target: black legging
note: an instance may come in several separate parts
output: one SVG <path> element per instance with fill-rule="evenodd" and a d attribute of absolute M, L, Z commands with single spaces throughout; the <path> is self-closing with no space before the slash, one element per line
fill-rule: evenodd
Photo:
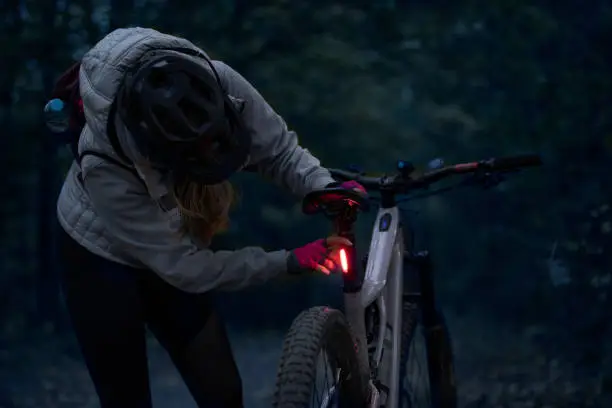
<path fill-rule="evenodd" d="M 186 293 L 168 284 L 151 271 L 133 268 L 109 261 L 93 254 L 77 243 L 62 229 L 60 236 L 60 248 L 65 267 L 62 282 L 69 314 L 87 366 L 103 408 L 151 408 L 151 401 L 145 338 L 145 324 L 150 329 L 168 352 L 199 407 L 214 408 L 242 408 L 242 384 L 224 326 L 213 309 L 209 296 Z"/>

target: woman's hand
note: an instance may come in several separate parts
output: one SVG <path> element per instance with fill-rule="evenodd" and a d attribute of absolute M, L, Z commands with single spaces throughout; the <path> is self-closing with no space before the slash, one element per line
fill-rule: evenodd
<path fill-rule="evenodd" d="M 341 248 L 354 246 L 348 239 L 337 236 L 331 236 L 325 239 L 320 239 L 293 250 L 288 260 L 288 272 L 293 274 L 315 270 L 328 275 L 333 271 L 339 268 L 337 253 Z"/>

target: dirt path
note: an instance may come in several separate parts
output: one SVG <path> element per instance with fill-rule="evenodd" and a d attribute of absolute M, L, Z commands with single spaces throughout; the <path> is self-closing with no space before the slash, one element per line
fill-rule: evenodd
<path fill-rule="evenodd" d="M 0 351 L 0 408 L 88 408 L 97 406 L 92 385 L 72 339 L 45 341 L 41 338 L 37 340 L 31 339 L 19 345 L 14 344 Z M 240 370 L 244 378 L 245 388 L 245 397 L 248 402 L 247 408 L 260 408 L 269 407 L 275 371 L 281 348 L 282 337 L 275 333 L 259 333 L 256 338 L 233 333 L 232 338 Z M 149 354 L 152 389 L 155 406 L 161 408 L 179 407 L 191 408 L 196 406 L 166 353 L 156 341 L 152 339 L 149 342 Z"/>
<path fill-rule="evenodd" d="M 487 325 L 467 319 L 453 318 L 451 324 L 457 361 L 457 376 L 460 387 L 461 408 L 602 408 L 611 406 L 603 403 L 596 379 L 583 379 L 579 385 L 572 381 L 573 371 L 559 360 L 546 360 L 529 343 L 526 334 L 513 332 L 509 329 Z M 5 345 L 0 351 L 0 408 L 82 408 L 97 407 L 92 386 L 71 338 L 59 340 L 58 336 L 41 334 L 37 339 L 22 340 L 20 344 Z M 282 341 L 282 333 L 269 332 L 249 334 L 230 331 L 239 367 L 243 376 L 247 408 L 270 408 L 274 378 Z M 156 408 L 196 408 L 194 404 L 163 349 L 153 339 L 149 345 L 151 376 L 154 402 Z"/>

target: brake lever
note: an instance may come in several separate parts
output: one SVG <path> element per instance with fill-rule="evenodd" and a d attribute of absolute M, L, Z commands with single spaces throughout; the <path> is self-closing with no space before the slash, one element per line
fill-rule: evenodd
<path fill-rule="evenodd" d="M 486 176 L 483 180 L 483 188 L 486 190 L 492 189 L 502 183 L 505 179 L 504 175 L 499 173 L 490 173 L 486 175 Z"/>
<path fill-rule="evenodd" d="M 516 170 L 498 171 L 493 172 L 487 171 L 474 173 L 470 178 L 466 184 L 476 185 L 486 190 L 492 189 L 507 180 L 507 175 L 510 173 L 516 173 L 520 171 L 519 169 L 514 169 Z"/>
<path fill-rule="evenodd" d="M 478 172 L 470 176 L 466 181 L 465 185 L 469 185 L 481 188 L 487 190 L 493 187 L 502 181 L 494 179 L 490 172 Z"/>

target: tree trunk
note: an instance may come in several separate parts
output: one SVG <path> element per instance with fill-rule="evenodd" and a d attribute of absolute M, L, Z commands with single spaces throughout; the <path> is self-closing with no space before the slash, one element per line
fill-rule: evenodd
<path fill-rule="evenodd" d="M 100 31 L 98 27 L 95 23 L 93 19 L 94 13 L 94 6 L 95 8 L 94 0 L 87 0 L 82 3 L 83 10 L 86 17 L 85 20 L 85 29 L 88 47 L 92 47 L 99 41 L 100 37 Z"/>
<path fill-rule="evenodd" d="M 111 0 L 110 21 L 109 32 L 114 30 L 120 28 L 126 27 L 134 24 L 133 18 L 134 4 L 134 0 Z"/>
<path fill-rule="evenodd" d="M 60 183 L 57 158 L 57 147 L 48 131 L 44 126 L 41 109 L 40 119 L 41 133 L 40 153 L 38 157 L 38 228 L 39 232 L 38 241 L 38 274 L 36 282 L 37 286 L 37 319 L 39 323 L 50 323 L 57 326 L 61 319 L 60 308 L 59 266 L 55 248 L 56 236 L 56 198 Z M 41 68 L 44 91 L 47 96 L 54 83 L 55 51 L 57 47 L 56 40 L 56 28 L 54 24 L 49 23 L 45 27 L 35 47 Z M 56 5 L 56 0 L 40 0 L 41 12 L 43 22 L 51 22 L 55 21 Z"/>
<path fill-rule="evenodd" d="M 19 0 L 6 0 L 6 2 L 2 2 L 1 15 L 6 16 L 7 23 L 3 23 L 1 32 L 3 38 L 2 42 L 10 43 L 10 46 L 2 47 L 3 51 L 2 73 L 0 76 L 0 125 L 3 131 L 10 133 L 13 125 L 13 119 L 11 111 L 13 104 L 13 92 L 16 75 L 18 68 L 21 64 L 21 56 L 19 52 L 19 43 L 8 39 L 20 39 L 22 30 L 22 21 L 20 17 L 19 10 L 20 4 Z M 5 164 L 4 155 L 11 151 L 9 144 L 12 139 L 9 137 L 0 137 L 0 162 Z M 7 181 L 5 177 L 2 177 L 2 184 Z"/>
<path fill-rule="evenodd" d="M 2 285 L 0 285 L 0 323 L 4 324 L 5 319 L 10 319 L 13 312 L 11 308 L 14 304 L 13 300 L 17 296 L 23 296 L 22 288 L 16 286 L 22 272 L 16 268 L 10 267 L 12 259 L 20 257 L 15 253 L 24 246 L 24 240 L 19 236 L 15 236 L 15 232 L 8 221 L 17 215 L 11 205 L 5 205 L 18 199 L 21 192 L 20 185 L 13 180 L 14 169 L 9 156 L 16 153 L 18 143 L 15 137 L 14 120 L 12 113 L 14 100 L 13 95 L 18 69 L 21 64 L 22 58 L 19 39 L 21 38 L 22 22 L 19 13 L 19 0 L 8 0 L 0 3 L 0 14 L 4 19 L 5 23 L 0 26 L 0 49 L 2 49 L 2 73 L 0 77 L 0 125 L 3 134 L 0 138 L 0 171 L 4 175 L 0 180 L 0 191 L 4 193 L 7 199 L 0 208 L 0 226 L 4 245 L 10 244 L 10 249 L 0 257 L 0 270 L 2 274 Z M 9 240 L 14 242 L 5 242 Z"/>

